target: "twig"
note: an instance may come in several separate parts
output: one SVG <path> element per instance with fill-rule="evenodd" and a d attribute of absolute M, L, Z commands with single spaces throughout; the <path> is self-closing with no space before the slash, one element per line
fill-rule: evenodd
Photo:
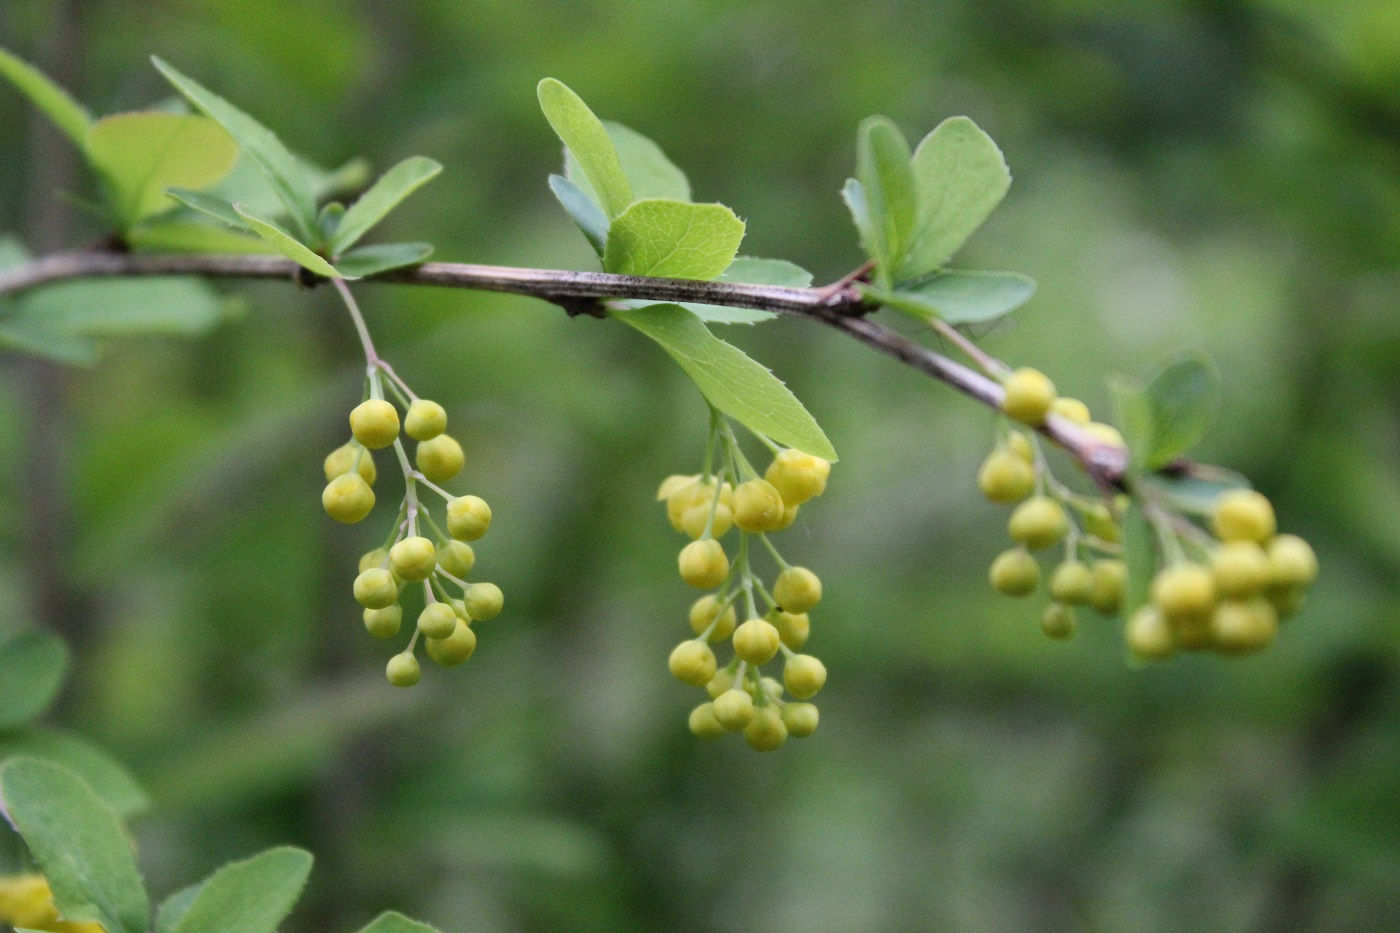
<path fill-rule="evenodd" d="M 436 262 L 394 270 L 362 280 L 366 282 L 442 286 L 515 294 L 539 298 L 573 310 L 584 304 L 609 299 L 633 299 L 703 303 L 775 312 L 816 320 L 950 386 L 989 407 L 999 408 L 1004 391 L 998 383 L 861 315 L 868 310 L 857 287 L 847 284 L 832 293 L 831 288 L 798 288 L 595 273 Z M 49 283 L 76 278 L 187 275 L 214 278 L 271 279 L 306 282 L 300 266 L 283 257 L 258 255 L 134 254 L 90 250 L 51 254 L 0 274 L 0 297 Z M 1052 414 L 1040 432 L 1075 457 L 1100 487 L 1121 488 L 1127 457 L 1123 448 L 1097 440 L 1071 421 Z"/>

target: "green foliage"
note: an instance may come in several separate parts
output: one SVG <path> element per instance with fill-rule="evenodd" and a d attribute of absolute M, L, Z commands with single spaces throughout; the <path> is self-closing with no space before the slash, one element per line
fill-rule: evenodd
<path fill-rule="evenodd" d="M 298 236 L 308 242 L 316 238 L 316 211 L 313 190 L 300 161 L 285 147 L 274 133 L 245 113 L 157 57 L 152 58 L 154 65 L 191 104 L 223 127 L 255 164 L 276 193 L 288 212 Z"/>
<path fill-rule="evenodd" d="M 223 300 L 202 280 L 187 278 L 132 279 L 104 281 L 96 280 L 62 282 L 27 293 L 10 303 L 10 314 L 0 303 L 0 346 L 10 346 L 65 362 L 85 364 L 95 362 L 101 338 L 165 335 L 194 336 L 207 333 L 222 317 Z"/>
<path fill-rule="evenodd" d="M 612 121 L 601 121 L 616 154 L 634 200 L 657 198 L 684 201 L 692 200 L 689 182 L 683 171 L 674 164 L 654 141 L 630 128 Z M 603 202 L 572 150 L 565 148 L 565 176 L 580 188 L 589 199 L 601 207 Z"/>
<path fill-rule="evenodd" d="M 63 642 L 54 636 L 43 632 L 27 632 L 0 643 L 0 731 L 29 722 L 49 707 L 62 685 L 68 667 L 68 652 Z"/>
<path fill-rule="evenodd" d="M 940 319 L 952 324 L 976 324 L 989 322 L 1000 318 L 1026 303 L 1033 296 L 1036 286 L 1034 280 L 1017 273 L 951 270 L 934 274 L 895 291 L 865 286 L 863 292 L 877 302 L 925 320 Z"/>
<path fill-rule="evenodd" d="M 393 269 L 421 263 L 433 253 L 433 247 L 426 243 L 388 243 L 356 248 L 338 257 L 335 268 L 347 279 L 367 277 Z"/>
<path fill-rule="evenodd" d="M 233 209 L 246 226 L 276 250 L 310 271 L 327 278 L 354 278 L 354 276 L 344 276 L 336 268 L 275 221 L 257 215 L 249 208 L 234 203 Z"/>
<path fill-rule="evenodd" d="M 573 182 L 564 176 L 551 174 L 549 178 L 550 187 L 560 204 L 575 222 L 601 259 L 605 253 L 610 225 L 610 220 L 594 200 Z"/>
<path fill-rule="evenodd" d="M 610 218 L 616 218 L 634 201 L 634 194 L 616 149 L 605 127 L 576 93 L 561 82 L 547 77 L 539 83 L 537 91 L 541 108 L 550 124 L 576 161 L 600 205 Z"/>
<path fill-rule="evenodd" d="M 784 384 L 767 369 L 731 345 L 717 338 L 691 313 L 676 305 L 659 304 L 633 310 L 614 312 L 614 316 L 658 342 L 687 373 L 714 407 L 733 417 L 751 430 L 776 442 L 831 461 L 838 459 L 831 443 L 813 418 Z"/>
<path fill-rule="evenodd" d="M 866 251 L 876 262 L 880 281 L 887 285 L 898 280 L 894 277 L 908 254 L 915 231 L 919 199 L 914 175 L 910 166 L 910 153 L 907 142 L 897 128 L 884 117 L 872 117 L 863 122 L 858 132 L 856 177 L 864 195 L 865 213 L 856 220 Z"/>
<path fill-rule="evenodd" d="M 898 281 L 915 280 L 942 267 L 983 223 L 1009 190 L 1011 177 L 1001 152 L 993 140 L 967 117 L 953 117 L 942 122 L 920 142 L 912 158 L 912 168 L 917 188 L 917 212 L 916 231 L 895 277 Z"/>
<path fill-rule="evenodd" d="M 413 192 L 441 173 L 443 167 L 433 160 L 418 155 L 401 161 L 382 175 L 369 190 L 350 207 L 336 225 L 334 234 L 326 237 L 331 255 L 339 255 L 351 247 Z"/>
<path fill-rule="evenodd" d="M 149 902 L 129 843 L 115 815 L 84 782 L 59 765 L 23 757 L 9 762 L 0 771 L 0 791 L 7 817 L 26 842 L 32 856 L 48 880 L 57 907 L 67 919 L 99 921 L 109 933 L 145 933 L 149 917 Z"/>
<path fill-rule="evenodd" d="M 605 271 L 618 274 L 695 279 L 712 279 L 725 271 L 734 259 L 744 235 L 744 225 L 729 208 L 716 204 L 696 204 L 660 199 L 649 199 L 634 202 L 613 220 L 603 260 Z"/>
<path fill-rule="evenodd" d="M 85 146 L 91 119 L 87 111 L 72 99 L 68 94 L 35 68 L 0 47 L 0 74 L 9 80 L 41 110 L 81 149 Z"/>
<path fill-rule="evenodd" d="M 164 191 L 169 187 L 203 189 L 219 181 L 232 169 L 239 152 L 234 142 L 219 125 L 203 117 L 150 111 L 108 116 L 91 125 L 86 146 L 88 158 L 107 184 L 119 228 L 126 230 L 144 218 L 177 206 Z"/>
<path fill-rule="evenodd" d="M 107 751 L 88 740 L 64 731 L 26 726 L 0 731 L 0 762 L 23 757 L 43 760 L 62 766 L 85 782 L 97 797 L 120 818 L 130 817 L 147 810 L 151 802 L 128 770 Z"/>
<path fill-rule="evenodd" d="M 1030 300 L 1036 283 L 1022 274 L 993 272 L 939 271 L 1000 203 L 1009 187 L 1010 176 L 999 148 L 970 120 L 964 117 L 946 119 L 927 135 L 912 155 L 903 134 L 885 117 L 872 117 L 862 123 L 858 133 L 856 178 L 848 180 L 842 193 L 867 255 L 874 261 L 876 285 L 864 291 L 873 300 L 921 319 L 938 318 L 953 324 L 983 323 L 1004 315 Z"/>
<path fill-rule="evenodd" d="M 1143 386 L 1121 379 L 1114 381 L 1113 386 L 1123 432 L 1134 465 L 1145 470 L 1159 469 L 1193 448 L 1205 435 L 1214 421 L 1220 405 L 1219 377 L 1214 368 L 1202 358 L 1191 355 L 1163 367 Z"/>
<path fill-rule="evenodd" d="M 179 894 L 181 901 L 170 913 L 179 915 L 170 921 L 169 933 L 202 933 L 216 929 L 224 933 L 273 933 L 298 900 L 312 866 L 312 856 L 303 850 L 284 847 L 271 849 L 249 859 L 224 866 L 201 883 L 193 895 Z"/>
<path fill-rule="evenodd" d="M 378 916 L 368 925 L 362 929 L 359 933 L 437 933 L 433 927 L 410 919 L 400 913 L 389 911 Z"/>

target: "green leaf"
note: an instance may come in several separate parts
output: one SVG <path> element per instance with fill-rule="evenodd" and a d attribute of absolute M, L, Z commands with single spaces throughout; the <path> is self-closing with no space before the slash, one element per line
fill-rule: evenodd
<path fill-rule="evenodd" d="M 920 277 L 941 267 L 957 251 L 1003 199 L 1010 186 L 1011 177 L 1001 151 L 990 137 L 966 117 L 955 117 L 943 121 L 919 144 L 913 156 L 912 167 L 918 190 L 916 232 L 896 276 L 900 281 Z"/>
<path fill-rule="evenodd" d="M 717 281 L 795 288 L 809 288 L 813 279 L 811 273 L 797 265 L 783 260 L 742 257 L 736 258 Z M 776 317 L 776 313 L 758 310 L 687 302 L 681 305 L 707 323 L 746 324 L 758 323 Z"/>
<path fill-rule="evenodd" d="M 870 288 L 865 290 L 877 301 L 921 319 L 939 318 L 950 324 L 985 323 L 1004 316 L 1022 305 L 1032 297 L 1036 288 L 1034 280 L 1021 274 L 1005 272 L 947 271 L 929 276 L 915 284 L 900 286 L 892 291 Z"/>
<path fill-rule="evenodd" d="M 157 57 L 152 57 L 154 65 L 180 93 L 202 112 L 220 124 L 233 138 L 259 169 L 287 209 L 292 219 L 294 227 L 303 238 L 310 239 L 315 235 L 316 212 L 312 188 L 301 163 L 282 143 L 275 134 L 244 112 L 208 90 Z"/>
<path fill-rule="evenodd" d="M 293 154 L 309 183 L 313 201 L 318 202 L 329 198 L 359 191 L 363 189 L 371 176 L 371 167 L 368 161 L 360 157 L 356 157 L 333 169 L 325 169 L 315 163 Z"/>
<path fill-rule="evenodd" d="M 236 213 L 249 228 L 279 252 L 310 271 L 327 278 L 355 278 L 355 276 L 344 276 L 327 261 L 274 221 L 258 216 L 242 205 L 233 205 Z"/>
<path fill-rule="evenodd" d="M 29 727 L 0 733 L 0 761 L 22 757 L 45 760 L 61 765 L 85 781 L 94 793 L 120 818 L 126 818 L 149 809 L 149 799 L 129 771 L 105 750 L 89 741 L 69 732 Z"/>
<path fill-rule="evenodd" d="M 87 151 L 91 163 L 106 181 L 118 222 L 125 230 L 142 218 L 177 206 L 164 190 L 169 187 L 201 189 L 218 182 L 234 167 L 239 151 L 232 138 L 216 123 L 201 116 L 149 111 L 108 116 L 93 124 L 88 134 Z"/>
<path fill-rule="evenodd" d="M 312 866 L 312 856 L 303 850 L 287 847 L 273 848 L 249 859 L 224 866 L 206 879 L 178 920 L 170 928 L 170 933 L 208 933 L 216 930 L 220 933 L 273 933 L 298 900 Z"/>
<path fill-rule="evenodd" d="M 66 919 L 97 921 L 110 933 L 145 933 L 149 916 L 149 904 L 129 842 L 115 815 L 78 776 L 53 763 L 21 757 L 0 768 L 0 794 L 7 817 L 21 835 L 52 890 L 55 905 Z"/>
<path fill-rule="evenodd" d="M 860 125 L 857 143 L 857 177 L 865 193 L 874 249 L 870 258 L 877 260 L 879 276 L 886 282 L 892 280 L 911 244 L 918 205 L 915 177 L 911 169 L 908 143 L 895 125 L 885 117 L 870 117 Z"/>
<path fill-rule="evenodd" d="M 438 933 L 435 927 L 416 921 L 412 920 L 400 913 L 389 911 L 379 915 L 368 925 L 362 929 L 359 933 Z"/>
<path fill-rule="evenodd" d="M 659 198 L 687 201 L 691 200 L 691 189 L 685 174 L 668 158 L 656 143 L 647 137 L 621 124 L 610 121 L 601 121 L 616 151 L 634 199 Z M 566 177 L 597 205 L 601 206 L 602 202 L 585 175 L 572 151 L 566 149 L 565 168 Z"/>
<path fill-rule="evenodd" d="M 148 220 L 132 228 L 126 235 L 127 244 L 136 251 L 199 253 L 267 254 L 277 252 L 265 241 L 253 235 L 198 221 L 173 219 Z"/>
<path fill-rule="evenodd" d="M 29 321 L 56 334 L 91 336 L 128 336 L 154 334 L 197 336 L 210 330 L 221 317 L 222 303 L 217 293 L 199 279 L 186 277 L 144 279 L 76 280 L 53 284 L 26 294 L 20 305 L 20 320 Z"/>
<path fill-rule="evenodd" d="M 719 204 L 695 204 L 663 199 L 650 199 L 635 202 L 612 221 L 603 262 L 605 271 L 622 274 L 692 279 L 712 279 L 724 272 L 734 259 L 744 235 L 745 225 L 729 208 Z"/>
<path fill-rule="evenodd" d="M 433 253 L 433 245 L 426 243 L 389 243 L 357 248 L 339 257 L 335 266 L 344 277 L 353 279 L 371 276 L 393 269 L 421 263 Z"/>
<path fill-rule="evenodd" d="M 58 126 L 80 149 L 84 149 L 91 119 L 87 111 L 70 97 L 67 93 L 38 70 L 0 47 L 0 73 L 9 80 Z"/>
<path fill-rule="evenodd" d="M 576 93 L 555 79 L 547 78 L 539 83 L 537 91 L 542 110 L 551 126 L 573 156 L 599 199 L 599 204 L 610 217 L 617 217 L 633 202 L 634 196 L 617 151 L 605 127 Z"/>
<path fill-rule="evenodd" d="M 1151 407 L 1154 432 L 1152 442 L 1144 458 L 1144 466 L 1148 469 L 1158 469 L 1185 453 L 1203 438 L 1216 418 L 1220 405 L 1219 377 L 1214 367 L 1201 357 L 1191 356 L 1174 362 L 1160 370 L 1146 385 L 1146 395 Z"/>
<path fill-rule="evenodd" d="M 171 188 L 166 192 L 170 197 L 198 212 L 222 222 L 238 230 L 252 232 L 251 228 L 239 214 L 232 203 L 219 196 L 177 188 Z"/>
<path fill-rule="evenodd" d="M 318 215 L 317 226 L 324 240 L 329 241 L 334 235 L 346 215 L 346 207 L 338 201 L 332 201 L 325 204 Z"/>
<path fill-rule="evenodd" d="M 60 362 L 77 365 L 91 365 L 97 361 L 97 344 L 83 335 L 56 331 L 37 321 L 24 319 L 0 320 L 0 348 L 6 348 Z"/>
<path fill-rule="evenodd" d="M 841 193 L 858 233 L 862 250 L 870 257 L 875 257 L 883 247 L 872 220 L 868 199 L 864 186 L 856 179 L 847 179 Z"/>
<path fill-rule="evenodd" d="M 557 199 L 594 248 L 600 258 L 604 257 L 610 225 L 610 219 L 591 198 L 573 182 L 561 175 L 551 174 L 549 178 L 550 187 Z"/>
<path fill-rule="evenodd" d="M 1124 557 L 1127 568 L 1127 581 L 1124 604 L 1124 618 L 1130 618 L 1137 610 L 1148 602 L 1152 580 L 1156 570 L 1156 553 L 1154 532 L 1137 500 L 1132 499 L 1124 514 Z"/>
<path fill-rule="evenodd" d="M 773 441 L 831 461 L 838 459 L 831 443 L 805 407 L 773 373 L 730 344 L 714 336 L 696 316 L 677 305 L 661 304 L 612 314 L 657 342 L 677 361 L 712 405 Z"/>
<path fill-rule="evenodd" d="M 0 731 L 31 721 L 48 708 L 62 686 L 68 668 L 68 652 L 63 640 L 44 632 L 32 631 L 19 634 L 0 645 Z"/>
<path fill-rule="evenodd" d="M 1152 403 L 1141 386 L 1134 381 L 1118 377 L 1111 377 L 1108 382 L 1115 405 L 1118 425 L 1128 448 L 1130 466 L 1135 470 L 1142 469 L 1155 443 L 1156 429 Z"/>
<path fill-rule="evenodd" d="M 204 882 L 202 881 L 179 890 L 165 899 L 156 911 L 155 933 L 169 933 L 188 911 L 190 907 L 203 888 Z"/>
<path fill-rule="evenodd" d="M 336 228 L 335 234 L 330 240 L 329 252 L 337 256 L 352 246 L 413 192 L 441 173 L 442 165 L 427 157 L 413 156 L 400 162 L 387 171 L 348 209 Z"/>

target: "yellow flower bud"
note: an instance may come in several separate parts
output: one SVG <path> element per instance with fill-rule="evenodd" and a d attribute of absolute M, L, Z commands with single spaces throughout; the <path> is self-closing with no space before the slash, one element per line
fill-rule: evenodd
<path fill-rule="evenodd" d="M 779 573 L 773 589 L 773 597 L 784 611 L 792 613 L 805 613 L 817 605 L 822 597 L 822 585 L 820 579 L 811 571 L 803 567 L 788 567 Z"/>
<path fill-rule="evenodd" d="M 778 454 L 765 472 L 765 478 L 778 492 L 786 507 L 798 506 L 824 493 L 832 464 L 825 460 L 790 448 L 782 451 Z"/>
<path fill-rule="evenodd" d="M 436 549 L 430 540 L 421 536 L 413 536 L 400 541 L 390 549 L 390 562 L 392 570 L 400 579 L 410 582 L 421 582 L 429 577 L 436 565 Z"/>
<path fill-rule="evenodd" d="M 344 523 L 356 523 L 364 519 L 372 510 L 375 503 L 375 495 L 364 479 L 357 473 L 352 472 L 341 475 L 330 481 L 323 491 L 322 500 L 325 511 L 334 520 Z"/>
<path fill-rule="evenodd" d="M 718 615 L 719 620 L 710 633 L 708 640 L 712 643 L 719 643 L 729 638 L 735 630 L 737 623 L 737 616 L 732 604 L 726 607 L 723 613 L 719 614 L 720 604 L 715 595 L 706 595 L 697 600 L 692 606 L 689 615 L 690 626 L 697 636 L 702 635 Z"/>
<path fill-rule="evenodd" d="M 688 724 L 690 731 L 697 737 L 704 740 L 715 740 L 726 734 L 727 730 L 716 718 L 713 703 L 706 702 L 695 707 L 690 714 Z"/>
<path fill-rule="evenodd" d="M 1237 489 L 1224 493 L 1217 501 L 1212 521 L 1215 534 L 1223 541 L 1252 541 L 1264 545 L 1276 532 L 1276 521 L 1273 508 L 1268 499 L 1254 490 Z"/>
<path fill-rule="evenodd" d="M 386 675 L 388 680 L 392 685 L 400 687 L 410 687 L 417 684 L 421 678 L 421 668 L 417 659 L 410 651 L 394 655 L 389 661 L 386 667 Z"/>
<path fill-rule="evenodd" d="M 716 675 L 716 659 L 708 644 L 700 640 L 688 640 L 681 643 L 672 651 L 668 662 L 670 671 L 677 679 L 691 686 L 705 686 Z"/>
<path fill-rule="evenodd" d="M 419 443 L 415 452 L 415 462 L 419 471 L 430 481 L 436 483 L 445 483 L 454 478 L 464 466 L 464 454 L 460 445 L 454 438 L 446 434 L 440 434 L 430 439 Z"/>
<path fill-rule="evenodd" d="M 483 537 L 489 528 L 492 518 L 491 508 L 484 500 L 476 496 L 468 495 L 450 500 L 447 506 L 447 518 L 448 532 L 453 538 L 464 541 L 474 541 Z"/>
<path fill-rule="evenodd" d="M 356 470 L 368 484 L 373 485 L 377 478 L 377 470 L 371 452 L 357 443 L 352 442 L 344 445 L 331 452 L 325 459 L 323 466 L 326 479 L 329 482 L 337 477 Z"/>
<path fill-rule="evenodd" d="M 444 639 L 450 636 L 454 632 L 459 620 L 450 605 L 442 602 L 429 602 L 419 615 L 417 622 L 417 628 L 425 636 L 431 639 Z"/>
<path fill-rule="evenodd" d="M 359 574 L 354 582 L 354 594 L 356 601 L 366 608 L 376 610 L 385 608 L 396 602 L 398 597 L 398 586 L 389 570 L 382 568 L 372 567 Z"/>
<path fill-rule="evenodd" d="M 732 508 L 735 525 L 743 531 L 753 533 L 774 530 L 783 520 L 786 506 L 777 489 L 765 479 L 754 479 L 740 484 L 733 493 Z"/>
<path fill-rule="evenodd" d="M 786 661 L 783 670 L 783 682 L 789 692 L 798 700 L 806 700 L 816 695 L 826 682 L 827 672 L 822 662 L 813 656 L 802 654 L 790 656 Z"/>
<path fill-rule="evenodd" d="M 744 728 L 744 739 L 755 751 L 772 751 L 782 746 L 788 737 L 788 733 L 778 709 L 773 704 L 757 708 L 748 724 Z"/>
<path fill-rule="evenodd" d="M 436 402 L 424 399 L 416 399 L 409 407 L 404 420 L 404 431 L 413 439 L 421 442 L 430 440 L 442 434 L 447 429 L 447 415 L 442 406 Z"/>
<path fill-rule="evenodd" d="M 692 542 L 682 549 L 678 557 L 678 567 L 681 578 L 687 583 L 700 589 L 709 589 L 719 586 L 729 575 L 729 562 L 721 544 L 712 538 Z"/>
<path fill-rule="evenodd" d="M 489 621 L 499 615 L 503 608 L 503 593 L 497 585 L 487 582 L 473 584 L 465 590 L 464 604 L 467 613 L 474 621 Z"/>
<path fill-rule="evenodd" d="M 765 619 L 753 618 L 739 626 L 732 637 L 735 653 L 743 660 L 755 665 L 765 664 L 775 656 L 779 650 L 780 638 L 776 628 Z"/>
<path fill-rule="evenodd" d="M 470 545 L 458 540 L 451 540 L 437 550 L 437 565 L 445 572 L 460 579 L 464 578 L 469 575 L 474 567 L 475 559 L 474 550 Z"/>
<path fill-rule="evenodd" d="M 1005 393 L 1001 408 L 1007 415 L 1032 427 L 1040 427 L 1056 398 L 1055 385 L 1043 373 L 1031 368 L 1021 368 L 1010 374 L 1004 382 Z"/>
<path fill-rule="evenodd" d="M 477 644 L 477 638 L 474 631 L 464 622 L 457 618 L 451 634 L 446 638 L 426 638 L 426 652 L 430 659 L 440 666 L 447 667 L 459 665 L 469 659 L 474 652 Z"/>
<path fill-rule="evenodd" d="M 713 700 L 712 708 L 716 719 L 727 731 L 737 731 L 745 728 L 753 718 L 755 709 L 752 697 L 744 690 L 731 688 Z"/>
<path fill-rule="evenodd" d="M 381 399 L 370 399 L 363 402 L 351 411 L 349 418 L 350 426 L 355 439 L 365 447 L 371 449 L 380 449 L 390 446 L 398 436 L 400 423 L 397 411 L 391 403 Z"/>

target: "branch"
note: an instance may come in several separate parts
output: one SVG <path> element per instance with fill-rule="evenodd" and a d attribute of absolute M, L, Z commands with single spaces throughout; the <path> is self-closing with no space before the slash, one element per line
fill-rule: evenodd
<path fill-rule="evenodd" d="M 362 281 L 450 287 L 524 295 L 560 304 L 571 314 L 602 311 L 599 301 L 629 299 L 702 303 L 775 312 L 819 321 L 999 411 L 1003 390 L 998 383 L 863 316 L 869 310 L 854 284 L 815 289 L 468 264 L 432 262 L 379 274 Z M 52 254 L 0 273 L 0 297 L 54 282 L 78 278 L 189 275 L 212 278 L 281 279 L 305 284 L 316 280 L 293 261 L 274 255 L 136 254 L 107 251 L 78 251 Z M 1052 414 L 1040 432 L 1074 456 L 1101 487 L 1120 487 L 1126 465 L 1126 450 L 1097 440 L 1071 421 Z"/>

